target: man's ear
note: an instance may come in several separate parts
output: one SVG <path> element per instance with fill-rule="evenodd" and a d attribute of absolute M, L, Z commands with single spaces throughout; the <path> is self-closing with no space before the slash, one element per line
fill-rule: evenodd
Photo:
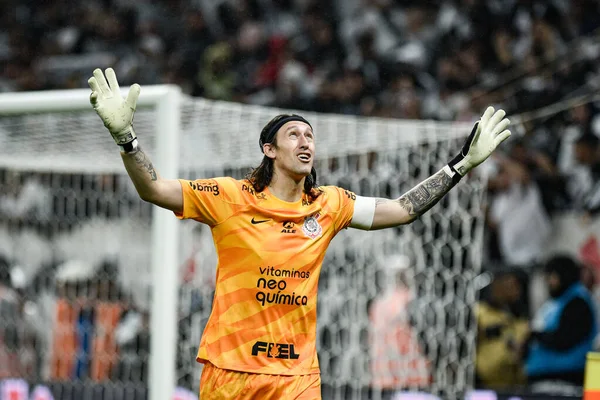
<path fill-rule="evenodd" d="M 276 150 L 275 146 L 271 143 L 265 143 L 263 146 L 263 151 L 265 155 L 266 156 L 272 159 L 274 159 L 276 155 Z"/>

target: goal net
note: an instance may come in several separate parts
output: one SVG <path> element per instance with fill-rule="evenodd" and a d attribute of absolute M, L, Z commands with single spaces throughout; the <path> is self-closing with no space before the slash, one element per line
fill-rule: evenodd
<path fill-rule="evenodd" d="M 0 303 L 12 318 L 0 320 L 0 365 L 0 378 L 22 377 L 31 385 L 46 383 L 56 398 L 77 390 L 90 390 L 103 385 L 111 390 L 128 390 L 141 396 L 154 384 L 147 379 L 151 361 L 150 342 L 160 336 L 160 325 L 150 323 L 157 308 L 153 293 L 165 283 L 152 270 L 154 253 L 170 238 L 152 234 L 153 207 L 139 200 L 122 166 L 118 151 L 96 115 L 90 109 L 44 113 L 34 108 L 4 114 L 0 101 Z M 473 282 L 480 273 L 483 223 L 484 180 L 476 175 L 465 180 L 428 213 L 409 226 L 372 232 L 345 229 L 331 244 L 323 264 L 318 297 L 318 347 L 324 399 L 378 399 L 385 390 L 421 390 L 452 399 L 472 387 L 475 334 L 472 306 L 477 294 Z M 319 184 L 337 185 L 364 196 L 395 198 L 438 170 L 455 154 L 470 127 L 460 124 L 372 119 L 349 116 L 302 113 L 313 125 L 317 138 L 317 168 Z M 191 179 L 226 175 L 241 178 L 261 160 L 257 137 L 264 124 L 282 110 L 182 97 L 179 118 L 180 135 L 177 148 L 178 177 Z M 196 393 L 202 366 L 194 361 L 198 343 L 210 311 L 214 285 L 216 258 L 209 228 L 192 221 L 177 221 L 176 249 L 177 292 L 175 384 Z M 144 149 L 154 160 L 163 150 L 155 143 L 166 140 L 156 133 L 157 108 L 139 107 L 134 123 Z"/>

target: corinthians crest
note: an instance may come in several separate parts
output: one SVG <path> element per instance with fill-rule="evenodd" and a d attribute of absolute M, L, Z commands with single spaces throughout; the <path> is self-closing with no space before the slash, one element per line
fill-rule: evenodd
<path fill-rule="evenodd" d="M 319 236 L 320 236 L 322 232 L 322 228 L 316 219 L 320 216 L 317 212 L 315 215 L 305 218 L 302 228 L 303 231 L 306 236 L 312 239 L 314 239 Z"/>

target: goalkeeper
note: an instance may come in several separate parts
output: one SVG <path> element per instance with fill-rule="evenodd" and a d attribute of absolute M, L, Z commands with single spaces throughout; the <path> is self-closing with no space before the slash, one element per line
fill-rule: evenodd
<path fill-rule="evenodd" d="M 366 230 L 376 230 L 410 223 L 431 208 L 471 170 L 488 158 L 497 146 L 510 136 L 505 112 L 489 107 L 473 128 L 460 153 L 436 173 L 397 199 L 386 199 L 363 197 L 335 186 L 318 186 L 314 166 L 318 135 L 307 120 L 298 115 L 277 115 L 260 132 L 259 147 L 264 156 L 260 165 L 241 181 L 226 177 L 191 180 L 161 178 L 139 143 L 132 124 L 140 87 L 136 84 L 132 86 L 126 99 L 122 98 L 114 71 L 109 68 L 104 72 L 97 68 L 88 82 L 92 90 L 90 101 L 120 149 L 123 163 L 141 199 L 170 210 L 180 219 L 190 218 L 210 226 L 218 256 L 215 291 L 212 311 L 201 340 L 197 360 L 204 364 L 200 386 L 200 396 L 203 400 L 218 399 L 320 399 L 320 378 L 316 347 L 317 287 L 322 262 L 329 243 L 338 232 L 348 227 Z"/>

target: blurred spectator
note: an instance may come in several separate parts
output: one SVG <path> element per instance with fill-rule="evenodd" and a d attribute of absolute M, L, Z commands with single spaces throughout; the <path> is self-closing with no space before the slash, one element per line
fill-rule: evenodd
<path fill-rule="evenodd" d="M 93 280 L 95 295 L 93 299 L 94 318 L 93 322 L 94 328 L 91 369 L 91 378 L 96 381 L 102 381 L 111 379 L 116 367 L 118 360 L 118 352 L 115 333 L 123 312 L 123 295 L 117 282 L 118 276 L 118 269 L 117 264 L 110 261 L 105 261 L 97 272 Z"/>
<path fill-rule="evenodd" d="M 421 108 L 421 100 L 418 94 L 416 84 L 413 77 L 407 74 L 398 76 L 390 83 L 390 87 L 382 93 L 383 101 L 383 107 L 387 109 L 390 117 L 409 119 L 421 119 L 422 115 Z"/>
<path fill-rule="evenodd" d="M 527 320 L 516 317 L 512 309 L 521 298 L 522 287 L 516 272 L 506 271 L 497 273 L 489 286 L 482 296 L 482 300 L 477 305 L 476 309 L 477 327 L 478 331 L 476 353 L 476 380 L 479 387 L 500 390 L 525 384 L 525 377 L 520 359 L 519 348 L 526 336 L 528 325 Z"/>
<path fill-rule="evenodd" d="M 584 371 L 587 353 L 593 349 L 594 340 L 598 333 L 596 304 L 588 291 L 581 282 L 580 267 L 576 261 L 569 256 L 557 255 L 550 259 L 545 266 L 546 277 L 550 298 L 538 311 L 531 325 L 531 332 L 526 343 L 526 372 L 529 383 L 537 383 L 547 381 L 562 381 L 576 385 L 583 386 Z"/>
<path fill-rule="evenodd" d="M 45 182 L 41 182 L 39 176 L 31 173 L 25 173 L 17 171 L 5 171 L 6 176 L 4 181 L 2 194 L 0 197 L 0 215 L 8 220 L 30 225 L 46 224 L 50 218 L 52 210 L 52 205 L 50 189 Z"/>
<path fill-rule="evenodd" d="M 506 265 L 528 269 L 534 266 L 542 256 L 547 237 L 550 232 L 550 221 L 542 202 L 542 197 L 538 186 L 532 179 L 528 168 L 513 157 L 500 157 L 496 158 L 498 173 L 491 179 L 490 186 L 494 190 L 489 213 L 489 223 L 491 228 L 497 231 L 499 248 L 502 262 Z"/>
<path fill-rule="evenodd" d="M 17 291 L 13 287 L 11 280 L 11 266 L 6 258 L 0 256 L 0 321 L 3 321 L 0 325 L 0 379 L 22 376 L 21 365 L 19 360 L 20 340 L 19 342 L 20 308 L 20 297 Z"/>
<path fill-rule="evenodd" d="M 236 84 L 236 74 L 229 68 L 232 62 L 233 54 L 232 50 L 229 44 L 222 42 L 208 47 L 204 55 L 202 68 L 198 73 L 198 77 L 197 81 L 198 85 L 197 93 L 201 94 L 209 99 L 220 100 L 232 100 L 234 95 L 233 91 Z"/>
<path fill-rule="evenodd" d="M 83 302 L 87 293 L 86 277 L 92 267 L 81 261 L 74 260 L 60 265 L 56 277 L 57 295 L 55 307 L 54 325 L 51 331 L 53 337 L 52 342 L 50 369 L 50 378 L 57 380 L 69 380 L 88 372 L 88 360 L 91 349 L 90 338 L 92 334 L 91 313 L 88 302 Z"/>
<path fill-rule="evenodd" d="M 24 286 L 25 282 L 24 274 L 21 268 L 11 264 L 7 258 L 0 254 L 0 379 L 21 377 L 28 379 L 36 379 L 39 375 L 39 348 L 31 318 L 35 313 L 33 303 L 27 300 Z"/>
<path fill-rule="evenodd" d="M 409 278 L 412 272 L 410 262 L 407 256 L 400 254 L 386 258 L 383 268 L 385 275 L 385 287 L 378 297 L 374 299 L 369 311 L 371 325 L 370 338 L 371 368 L 371 387 L 382 390 L 391 395 L 395 390 L 406 389 L 426 388 L 431 382 L 430 362 L 424 356 L 417 339 L 416 331 L 411 327 L 409 315 L 409 305 L 414 299 L 414 289 Z"/>
<path fill-rule="evenodd" d="M 544 164 L 541 160 L 533 161 L 535 157 L 524 156 L 520 151 L 521 147 L 517 144 L 508 157 L 500 156 L 495 157 L 497 172 L 490 180 L 491 197 L 487 223 L 493 240 L 491 250 L 498 250 L 499 262 L 504 265 L 514 268 L 519 277 L 522 287 L 522 298 L 519 304 L 519 309 L 514 309 L 518 314 L 528 316 L 534 303 L 535 294 L 530 289 L 530 283 L 546 250 L 546 242 L 551 233 L 551 221 L 543 202 L 541 187 L 535 180 L 530 165 Z"/>
<path fill-rule="evenodd" d="M 111 378 L 117 363 L 117 347 L 115 332 L 122 313 L 121 294 L 115 283 L 114 268 L 105 263 L 100 269 L 86 261 L 70 260 L 60 265 L 57 274 L 57 296 L 55 310 L 51 366 L 51 378 L 59 380 L 82 379 L 91 379 L 95 381 L 103 381 Z"/>
<path fill-rule="evenodd" d="M 576 140 L 574 150 L 576 160 L 583 168 L 581 178 L 579 182 L 578 191 L 575 196 L 575 205 L 586 212 L 591 215 L 596 215 L 600 210 L 600 139 L 595 135 L 591 133 L 585 133 Z"/>
<path fill-rule="evenodd" d="M 308 109 L 311 100 L 315 95 L 316 90 L 314 81 L 310 76 L 309 72 L 306 66 L 298 60 L 298 56 L 287 46 L 282 51 L 281 66 L 276 77 L 275 90 L 276 105 L 283 108 L 287 108 Z"/>
<path fill-rule="evenodd" d="M 556 152 L 556 163 L 560 173 L 570 177 L 571 181 L 575 181 L 570 187 L 573 193 L 579 184 L 577 176 L 577 169 L 585 169 L 578 166 L 574 151 L 575 143 L 577 139 L 583 136 L 585 132 L 591 132 L 592 124 L 592 116 L 593 110 L 590 105 L 584 104 L 572 108 L 567 114 L 564 128 L 559 131 L 558 139 L 559 143 Z"/>
<path fill-rule="evenodd" d="M 118 347 L 119 356 L 114 375 L 114 379 L 125 382 L 137 382 L 146 383 L 148 374 L 148 357 L 150 349 L 149 322 L 149 315 L 138 310 L 131 304 L 125 304 L 124 308 L 114 332 L 115 341 Z"/>
<path fill-rule="evenodd" d="M 544 209 L 547 213 L 551 213 L 557 210 L 564 210 L 568 201 L 568 197 L 565 186 L 565 179 L 560 174 L 551 157 L 541 150 L 534 144 L 535 138 L 529 137 L 524 137 L 526 138 L 513 140 L 510 152 L 510 156 L 512 160 L 524 167 L 533 182 L 539 188 Z"/>
<path fill-rule="evenodd" d="M 184 21 L 184 33 L 173 57 L 177 60 L 178 69 L 176 68 L 182 76 L 183 80 L 193 80 L 197 72 L 197 65 L 203 59 L 204 52 L 215 42 L 215 38 L 207 25 L 204 15 L 201 10 L 196 9 L 190 11 L 181 17 Z"/>

